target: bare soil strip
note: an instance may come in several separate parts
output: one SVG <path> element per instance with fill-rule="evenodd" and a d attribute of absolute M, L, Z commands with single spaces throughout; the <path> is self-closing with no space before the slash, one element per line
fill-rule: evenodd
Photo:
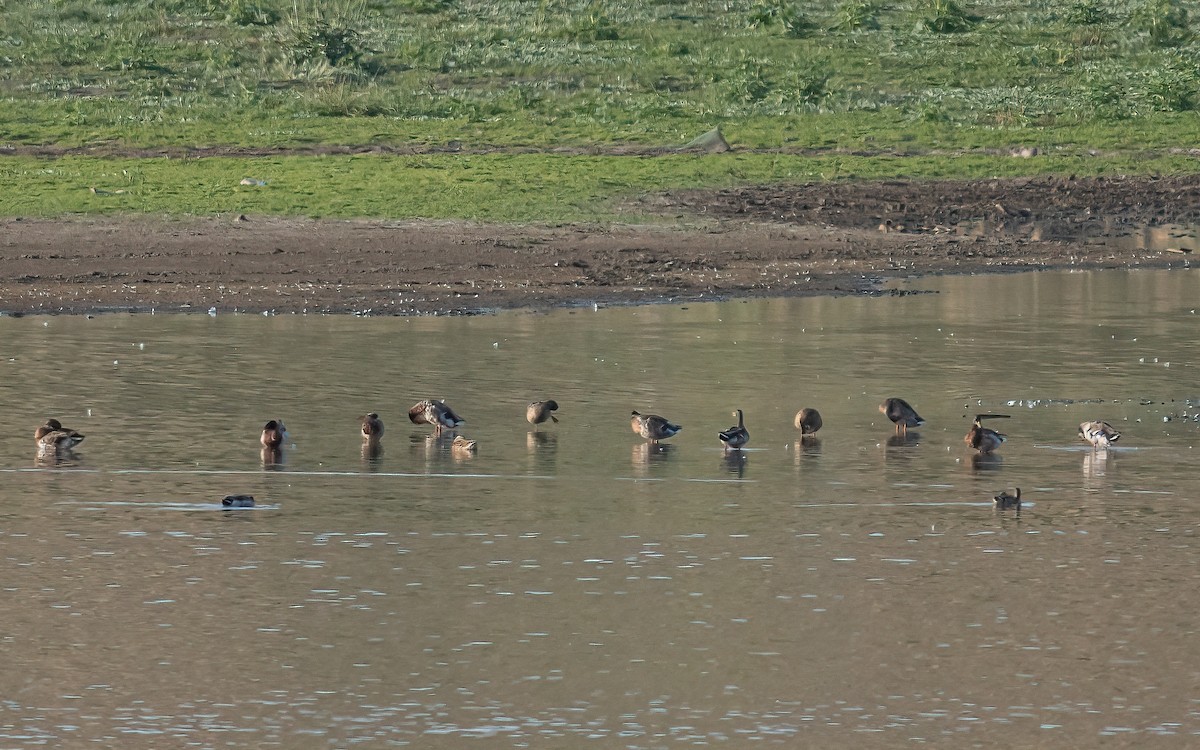
<path fill-rule="evenodd" d="M 1070 267 L 1085 268 L 1186 265 L 1194 250 L 1172 225 L 1200 224 L 1200 178 L 1189 177 L 842 183 L 681 192 L 644 198 L 636 210 L 663 214 L 671 227 L 632 225 L 548 227 L 439 222 L 343 221 L 266 217 L 231 218 L 136 218 L 0 219 L 0 310 L 11 314 L 197 310 L 356 313 L 391 315 L 464 314 L 507 308 L 719 299 L 746 296 L 880 293 L 888 279 L 942 273 L 977 273 Z"/>

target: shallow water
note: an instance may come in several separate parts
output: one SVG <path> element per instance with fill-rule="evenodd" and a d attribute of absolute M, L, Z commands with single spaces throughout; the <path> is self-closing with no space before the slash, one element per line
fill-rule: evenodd
<path fill-rule="evenodd" d="M 1151 737 L 1200 733 L 1200 680 L 1194 649 L 1199 512 L 1195 471 L 1200 273 L 1182 270 L 934 278 L 908 287 L 939 292 L 900 297 L 770 300 L 443 319 L 362 319 L 347 317 L 161 316 L 1 319 L 0 549 L 4 558 L 0 746 L 241 747 L 460 747 L 471 737 L 497 747 L 653 747 L 764 743 L 828 747 L 1145 745 Z M 479 440 L 478 454 L 461 458 L 403 417 L 410 403 L 442 396 L 469 420 L 460 433 Z M 50 414 L 88 435 L 75 457 L 51 466 L 35 463 L 29 432 Z M 962 439 L 975 412 L 1011 413 L 993 424 L 1011 437 L 995 457 L 971 457 Z M 665 415 L 685 428 L 662 449 L 650 449 L 627 425 L 633 408 Z M 889 395 L 905 396 L 929 422 L 901 440 L 875 407 Z M 284 418 L 292 435 L 280 465 L 263 465 L 256 432 L 271 417 Z M 1074 436 L 1079 421 L 1106 418 L 1125 433 L 1117 448 L 1095 453 Z M 374 409 L 388 425 L 381 457 L 362 456 L 355 416 Z M 742 407 L 753 437 L 747 452 L 724 456 L 715 437 Z M 557 398 L 562 422 L 532 432 L 522 419 L 526 401 Z M 826 423 L 817 441 L 798 443 L 791 417 L 804 405 L 819 407 Z M 991 495 L 1019 485 L 1027 501 L 1020 514 L 992 510 Z M 256 509 L 220 511 L 221 496 L 254 493 Z"/>

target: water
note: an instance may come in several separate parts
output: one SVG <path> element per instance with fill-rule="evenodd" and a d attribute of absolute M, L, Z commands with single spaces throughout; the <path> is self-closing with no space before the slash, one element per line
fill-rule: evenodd
<path fill-rule="evenodd" d="M 0 402 L 8 429 L 0 440 L 0 554 L 4 557 L 0 747 L 461 747 L 471 739 L 502 747 L 797 746 L 1059 746 L 1098 743 L 1144 746 L 1151 737 L 1200 733 L 1194 652 L 1199 509 L 1193 464 L 1200 441 L 1196 270 L 928 278 L 908 286 L 939 293 L 864 299 L 770 300 L 443 319 L 205 316 L 0 319 Z M 413 401 L 444 396 L 468 421 L 461 434 L 480 440 L 476 456 L 458 457 L 403 417 Z M 75 460 L 37 465 L 29 433 L 50 414 L 88 435 Z M 993 458 L 973 458 L 961 441 L 975 412 L 1011 413 L 994 424 L 1011 438 Z M 685 425 L 664 450 L 650 450 L 627 426 L 635 407 Z M 887 395 L 905 396 L 929 422 L 904 441 L 875 409 Z M 282 466 L 262 465 L 256 431 L 278 416 L 292 433 Z M 1106 418 L 1125 434 L 1118 448 L 1097 454 L 1074 437 L 1078 422 Z M 355 417 L 374 409 L 388 425 L 381 457 L 362 456 Z M 752 438 L 742 457 L 725 457 L 715 437 L 744 408 Z M 826 422 L 817 442 L 798 444 L 791 418 L 802 405 L 819 407 Z M 533 432 L 523 421 L 525 402 L 554 397 L 562 422 Z M 991 495 L 1019 485 L 1027 502 L 1020 514 L 992 510 Z M 222 512 L 221 496 L 254 493 L 258 508 Z"/>

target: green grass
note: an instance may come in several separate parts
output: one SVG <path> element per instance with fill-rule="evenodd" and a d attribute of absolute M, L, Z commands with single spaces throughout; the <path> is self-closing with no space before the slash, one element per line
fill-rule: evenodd
<path fill-rule="evenodd" d="M 0 146 L 99 149 L 109 152 L 194 146 L 264 148 L 375 144 L 420 151 L 455 143 L 466 149 L 607 149 L 678 145 L 718 124 L 741 154 L 649 159 L 519 155 L 165 160 L 1 157 L 0 215 L 101 211 L 309 213 L 344 216 L 433 216 L 556 221 L 600 216 L 615 202 L 642 192 L 674 187 L 876 176 L 984 176 L 1017 172 L 1197 171 L 1194 162 L 1159 155 L 1200 141 L 1200 43 L 1193 29 L 1200 18 L 1200 0 L 874 1 L 684 0 L 324 0 L 0 0 Z M 124 194 L 92 195 L 86 187 L 105 188 L 104 175 L 136 175 Z M 1034 144 L 1050 155 L 1025 162 L 992 153 Z M 244 174 L 272 180 L 264 191 L 237 189 Z M 906 160 L 853 158 L 848 153 L 907 154 Z M 76 181 L 38 179 L 41 168 Z"/>
<path fill-rule="evenodd" d="M 349 218 L 354 217 L 465 219 L 506 222 L 542 222 L 603 221 L 619 215 L 630 221 L 646 221 L 636 207 L 636 196 L 663 190 L 779 182 L 807 182 L 840 179 L 919 178 L 987 178 L 1069 173 L 1078 174 L 1179 173 L 1194 165 L 1173 156 L 1098 159 L 1085 155 L 1024 159 L 976 154 L 947 159 L 940 156 L 878 157 L 846 155 L 803 156 L 786 154 L 744 153 L 720 157 L 680 155 L 658 157 L 578 156 L 531 154 L 376 156 L 169 159 L 165 158 L 121 159 L 71 156 L 58 158 L 14 157 L 0 160 L 0 177 L 7 189 L 5 212 L 20 215 L 135 213 L 174 214 L 267 214 Z M 265 185 L 241 186 L 242 177 L 264 181 Z"/>

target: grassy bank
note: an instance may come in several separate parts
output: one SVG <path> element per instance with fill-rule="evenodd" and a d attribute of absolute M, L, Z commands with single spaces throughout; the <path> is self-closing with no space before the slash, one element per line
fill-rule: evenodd
<path fill-rule="evenodd" d="M 1064 156 L 1027 159 L 988 155 L 887 157 L 840 155 L 804 156 L 782 154 L 734 153 L 715 156 L 677 155 L 650 157 L 525 154 L 390 156 L 285 157 L 176 159 L 156 158 L 126 159 L 71 156 L 54 159 L 15 157 L 0 159 L 0 178 L 5 186 L 4 214 L 50 216 L 68 213 L 265 214 L 341 217 L 468 219 L 504 222 L 644 221 L 638 197 L 669 189 L 864 178 L 983 178 L 1045 174 L 1087 174 L 1174 173 L 1196 171 L 1196 160 L 1170 156 L 1147 158 Z"/>
<path fill-rule="evenodd" d="M 1169 150 L 1200 143 L 1200 44 L 1194 31 L 1198 3 L 1167 0 L 961 3 L 942 0 L 803 2 L 780 0 L 558 2 L 546 0 L 0 0 L 0 144 L 26 154 L 79 148 L 102 151 L 106 158 L 18 156 L 1 159 L 0 214 L 41 214 L 81 211 L 251 212 L 560 220 L 604 215 L 614 201 L 663 188 L 862 176 L 980 176 L 1055 171 L 1081 174 L 1196 170 Z M 402 148 L 610 149 L 679 145 L 718 124 L 739 153 L 655 158 L 520 154 L 153 159 L 130 158 L 142 148 L 209 146 L 250 149 L 372 144 Z M 1014 161 L 1007 150 L 1036 145 L 1043 156 Z M 268 182 L 254 190 L 236 184 L 244 175 Z M 902 160 L 855 154 L 908 155 Z"/>

